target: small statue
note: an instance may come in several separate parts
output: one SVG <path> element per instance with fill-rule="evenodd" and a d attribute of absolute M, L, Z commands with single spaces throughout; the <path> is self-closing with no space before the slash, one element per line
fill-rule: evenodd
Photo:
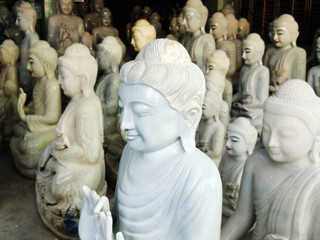
<path fill-rule="evenodd" d="M 171 40 L 179 41 L 178 40 L 177 24 L 177 17 L 172 17 L 169 23 L 169 31 L 170 33 L 165 37 Z"/>
<path fill-rule="evenodd" d="M 244 165 L 248 157 L 252 154 L 256 144 L 257 140 L 257 131 L 247 118 L 239 117 L 234 120 L 228 125 L 226 135 L 226 151 L 223 156 L 221 162 L 219 166 L 219 171 L 221 176 L 223 189 L 223 197 L 222 220 L 222 226 L 232 215 L 237 207 L 240 184 L 242 176 Z"/>
<path fill-rule="evenodd" d="M 229 14 L 231 14 L 235 16 L 235 10 L 233 6 L 234 5 L 228 4 L 226 4 L 220 11 L 226 16 Z"/>
<path fill-rule="evenodd" d="M 74 43 L 79 43 L 81 38 L 84 33 L 84 24 L 82 19 L 78 16 L 72 15 L 73 9 L 73 0 L 57 0 L 57 6 L 58 14 L 49 17 L 48 22 L 48 35 L 47 39 L 51 46 L 58 51 L 59 49 L 60 54 L 58 55 L 63 55 L 66 48 Z"/>
<path fill-rule="evenodd" d="M 148 43 L 151 41 L 156 39 L 156 30 L 154 26 L 150 24 L 147 20 L 143 19 L 139 19 L 135 24 L 132 29 L 132 37 L 131 44 L 134 48 L 135 51 L 138 52 Z"/>
<path fill-rule="evenodd" d="M 82 37 L 81 40 L 81 44 L 85 45 L 89 50 L 92 56 L 95 57 L 95 50 L 93 48 L 93 37 L 89 32 L 85 32 Z"/>
<path fill-rule="evenodd" d="M 22 35 L 17 26 L 15 25 L 13 16 L 9 11 L 7 7 L 3 6 L 0 5 L 0 23 L 3 25 L 4 29 L 4 34 L 8 37 L 6 38 L 11 39 L 19 46 L 22 42 Z"/>
<path fill-rule="evenodd" d="M 306 54 L 305 50 L 301 48 L 296 46 L 296 41 L 299 35 L 298 24 L 292 16 L 288 14 L 284 14 L 277 18 L 273 21 L 271 25 L 272 29 L 272 34 L 275 47 L 269 48 L 266 53 L 264 59 L 264 65 L 269 68 L 270 72 L 270 81 L 271 83 L 269 91 L 273 93 L 286 81 L 290 79 L 299 79 L 306 80 Z"/>
<path fill-rule="evenodd" d="M 177 240 L 202 239 L 219 239 L 220 233 L 221 211 L 221 182 L 217 169 L 211 160 L 195 147 L 195 132 L 201 117 L 201 111 L 205 89 L 205 80 L 203 74 L 196 65 L 191 62 L 189 55 L 182 45 L 177 42 L 166 39 L 158 39 L 146 45 L 139 53 L 135 60 L 127 63 L 122 67 L 120 73 L 122 80 L 119 92 L 121 112 L 121 128 L 125 133 L 128 141 L 121 158 L 116 192 L 111 211 L 115 222 L 114 230 L 122 232 L 125 239 L 173 239 Z M 85 203 L 81 213 L 79 228 L 80 239 L 107 239 L 112 236 L 112 220 L 108 202 L 106 197 L 99 198 L 96 193 L 92 192 L 88 188 L 84 188 Z"/>
<path fill-rule="evenodd" d="M 268 96 L 269 92 L 269 69 L 262 65 L 262 60 L 265 48 L 265 43 L 258 34 L 252 32 L 243 42 L 243 52 L 242 56 L 245 63 L 241 70 L 240 75 L 238 92 L 234 97 L 231 113 L 233 117 L 243 116 L 249 118 L 252 124 L 257 130 L 260 137 L 263 123 L 263 105 Z"/>
<path fill-rule="evenodd" d="M 183 9 L 183 14 L 185 22 L 185 26 L 186 30 L 190 35 L 189 37 L 185 39 L 182 43 L 188 51 L 191 58 L 192 62 L 198 65 L 205 75 L 206 69 L 206 58 L 211 55 L 216 48 L 214 38 L 209 34 L 205 33 L 205 27 L 208 16 L 208 10 L 203 4 L 200 0 L 188 0 L 185 5 Z"/>
<path fill-rule="evenodd" d="M 93 29 L 98 27 L 101 26 L 100 13 L 101 11 L 104 7 L 104 0 L 92 0 L 91 3 L 91 13 L 86 15 L 84 18 L 84 23 L 85 31 L 90 32 L 92 32 Z"/>
<path fill-rule="evenodd" d="M 236 46 L 234 42 L 230 40 L 227 40 L 228 24 L 228 22 L 226 18 L 222 13 L 218 12 L 214 14 L 213 14 L 211 18 L 209 19 L 210 33 L 214 37 L 216 45 L 216 48 L 225 51 L 230 61 L 230 66 L 227 74 L 227 78 L 231 81 L 234 74 L 236 70 L 236 57 L 237 51 Z"/>
<path fill-rule="evenodd" d="M 249 35 L 250 31 L 250 24 L 246 18 L 240 18 L 238 22 L 238 27 L 237 38 L 241 40 L 243 40 Z"/>
<path fill-rule="evenodd" d="M 275 93 L 264 102 L 264 123 L 262 136 L 265 149 L 256 150 L 248 159 L 244 168 L 239 196 L 238 206 L 234 213 L 222 228 L 221 240 L 232 239 L 241 239 L 255 222 L 252 239 L 307 239 L 314 240 L 319 239 L 320 231 L 316 223 L 319 221 L 319 213 L 320 201 L 318 195 L 320 188 L 320 170 L 319 161 L 320 139 L 320 100 L 309 85 L 304 80 L 288 80 Z"/>
<path fill-rule="evenodd" d="M 314 90 L 317 96 L 320 96 L 320 65 L 318 65 L 311 68 L 308 73 L 307 80 L 307 81 Z M 320 37 L 318 37 L 316 41 L 316 56 L 318 60 L 319 63 L 320 61 Z"/>
<path fill-rule="evenodd" d="M 115 188 L 118 173 L 118 169 L 122 151 L 125 144 L 122 139 L 118 122 L 118 114 L 121 112 L 118 105 L 119 97 L 118 93 L 121 81 L 119 73 L 119 66 L 123 56 L 122 51 L 122 47 L 114 36 L 107 36 L 97 47 L 97 56 L 99 68 L 104 71 L 103 75 L 98 80 L 95 87 L 95 91 L 101 101 L 103 113 L 104 129 L 104 142 L 106 169 L 106 175 L 108 186 Z"/>
<path fill-rule="evenodd" d="M 39 41 L 39 37 L 35 29 L 36 24 L 37 20 L 37 15 L 36 11 L 29 2 L 22 2 L 15 8 L 17 17 L 16 20 L 16 24 L 21 31 L 24 32 L 25 36 L 20 46 L 20 51 L 19 74 L 19 86 L 29 95 L 31 95 L 34 82 L 34 80 L 30 74 L 27 69 L 29 49 L 38 41 Z"/>
<path fill-rule="evenodd" d="M 111 36 L 118 37 L 118 31 L 117 29 L 113 27 L 112 20 L 112 15 L 111 11 L 107 8 L 103 8 L 100 12 L 101 26 L 93 29 L 92 32 L 93 37 L 94 41 L 94 46 L 95 48 L 97 44 L 101 43 L 104 38 L 108 36 Z"/>
<path fill-rule="evenodd" d="M 102 195 L 106 194 L 107 186 L 105 180 L 105 174 L 104 153 L 102 145 L 103 141 L 103 119 L 100 101 L 94 92 L 93 88 L 96 80 L 97 72 L 97 65 L 96 61 L 87 48 L 81 44 L 74 44 L 68 48 L 63 56 L 59 58 L 59 83 L 65 94 L 71 98 L 71 100 L 58 122 L 56 130 L 56 139 L 49 144 L 43 151 L 39 160 L 36 184 L 36 188 L 37 206 L 41 217 L 45 225 L 55 234 L 62 239 L 77 239 L 78 234 L 77 230 L 79 217 L 83 202 L 83 199 L 80 193 L 81 187 L 85 184 Z"/>
<path fill-rule="evenodd" d="M 50 142 L 55 138 L 54 130 L 61 114 L 61 104 L 60 89 L 55 75 L 55 71 L 57 66 L 57 52 L 45 41 L 39 41 L 29 50 L 28 63 L 27 68 L 30 73 L 36 80 L 33 92 L 32 102 L 25 107 L 26 95 L 21 88 L 17 106 L 18 113 L 21 120 L 14 128 L 14 136 L 11 138 L 10 145 L 15 166 L 20 173 L 29 178 L 35 178 L 39 158 L 42 151 L 46 146 Z"/>
<path fill-rule="evenodd" d="M 10 141 L 9 140 L 12 134 L 12 129 L 14 124 L 20 120 L 17 111 L 17 99 L 19 83 L 18 82 L 18 68 L 16 64 L 19 56 L 19 47 L 11 40 L 5 40 L 0 46 L 0 60 L 4 67 L 0 74 L 0 120 L 2 127 L 0 130 L 0 135 L 3 136 L 6 141 Z"/>

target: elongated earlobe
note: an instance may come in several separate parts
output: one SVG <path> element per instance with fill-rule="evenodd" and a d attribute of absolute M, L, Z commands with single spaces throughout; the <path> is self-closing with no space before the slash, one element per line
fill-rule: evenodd
<path fill-rule="evenodd" d="M 316 136 L 314 142 L 313 141 L 313 146 L 309 156 L 310 156 L 311 161 L 315 163 L 318 163 L 320 158 L 319 156 L 320 150 L 320 136 L 318 136 L 320 135 Z"/>

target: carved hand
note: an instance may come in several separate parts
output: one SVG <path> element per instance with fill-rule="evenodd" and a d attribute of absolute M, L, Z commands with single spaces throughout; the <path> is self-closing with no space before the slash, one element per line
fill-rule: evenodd
<path fill-rule="evenodd" d="M 26 95 L 23 90 L 24 89 L 20 88 L 20 93 L 17 105 L 18 112 L 19 116 L 22 121 L 26 121 L 26 115 L 24 111 L 24 107 L 26 100 Z"/>

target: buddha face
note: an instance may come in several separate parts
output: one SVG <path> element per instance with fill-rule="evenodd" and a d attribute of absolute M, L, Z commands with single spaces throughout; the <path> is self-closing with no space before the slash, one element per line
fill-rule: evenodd
<path fill-rule="evenodd" d="M 250 66 L 256 64 L 261 58 L 260 53 L 258 53 L 254 47 L 249 45 L 243 45 L 242 50 L 242 58 L 245 64 Z"/>
<path fill-rule="evenodd" d="M 21 13 L 22 12 L 18 12 L 17 15 L 16 24 L 19 29 L 19 30 L 24 32 L 27 31 L 30 26 L 29 22 L 27 20 Z"/>
<path fill-rule="evenodd" d="M 281 26 L 275 25 L 277 26 L 274 26 L 272 31 L 271 31 L 273 38 L 274 43 L 276 47 L 280 48 L 285 47 L 289 45 L 294 41 L 293 36 L 288 29 L 284 26 L 279 25 Z"/>
<path fill-rule="evenodd" d="M 193 33 L 199 30 L 201 26 L 201 17 L 199 13 L 194 9 L 189 7 L 185 7 L 183 11 L 184 19 L 184 24 L 187 32 Z"/>
<path fill-rule="evenodd" d="M 221 39 L 223 36 L 224 30 L 218 22 L 210 22 L 210 33 L 214 38 L 216 40 Z"/>
<path fill-rule="evenodd" d="M 108 27 L 111 25 L 112 17 L 109 11 L 105 10 L 103 10 L 100 15 L 102 25 Z"/>
<path fill-rule="evenodd" d="M 263 132 L 262 134 L 263 138 L 263 142 L 266 149 L 272 160 L 283 163 L 290 162 L 295 162 L 304 159 L 308 158 L 308 155 L 311 150 L 312 146 L 315 136 L 311 134 L 305 123 L 299 118 L 287 115 L 281 115 L 272 113 L 268 111 L 265 111 L 264 116 Z"/>
<path fill-rule="evenodd" d="M 207 120 L 211 119 L 215 116 L 218 116 L 220 110 L 219 108 L 219 104 L 222 104 L 215 101 L 216 100 L 209 95 L 214 94 L 216 93 L 211 91 L 206 91 L 206 94 L 204 98 L 204 102 L 202 108 L 202 119 Z"/>
<path fill-rule="evenodd" d="M 70 97 L 72 98 L 80 94 L 81 94 L 82 89 L 81 86 L 81 81 L 79 76 L 75 76 L 69 69 L 63 66 L 60 66 L 59 69 L 59 75 L 58 82 L 63 90 L 65 95 Z"/>
<path fill-rule="evenodd" d="M 73 0 L 60 0 L 60 4 L 59 4 L 61 12 L 62 12 L 62 14 L 66 15 L 70 15 L 72 13 L 73 7 Z"/>
<path fill-rule="evenodd" d="M 27 71 L 28 70 L 30 72 L 31 76 L 39 79 L 46 75 L 43 64 L 38 57 L 34 54 L 30 54 L 28 57 Z"/>
<path fill-rule="evenodd" d="M 176 30 L 179 35 L 182 35 L 186 33 L 185 25 L 184 24 L 184 20 L 182 16 L 180 16 L 175 20 L 177 21 L 176 25 L 177 23 L 177 28 Z"/>
<path fill-rule="evenodd" d="M 129 84 L 121 83 L 119 91 L 119 105 L 121 109 L 121 128 L 125 133 L 130 147 L 138 151 L 145 152 L 152 152 L 163 149 L 178 140 L 180 136 L 180 132 L 182 121 L 182 117 L 180 113 L 169 105 L 169 103 L 165 97 L 159 92 L 153 88 L 142 84 Z"/>
<path fill-rule="evenodd" d="M 100 13 L 104 6 L 103 0 L 94 0 L 93 3 L 93 8 L 95 12 Z"/>
<path fill-rule="evenodd" d="M 316 47 L 317 59 L 319 63 L 320 61 L 320 37 L 318 37 L 316 43 Z"/>
<path fill-rule="evenodd" d="M 146 41 L 144 37 L 141 33 L 141 32 L 136 30 L 134 31 L 133 32 L 131 44 L 134 48 L 134 50 L 138 52 L 146 45 Z"/>
<path fill-rule="evenodd" d="M 171 19 L 170 23 L 169 30 L 172 34 L 176 34 L 177 30 L 177 18 L 175 17 Z"/>
<path fill-rule="evenodd" d="M 226 145 L 225 143 L 226 149 L 228 154 L 234 157 L 239 156 L 241 156 L 248 153 L 248 145 L 242 135 L 237 132 L 228 130 L 226 134 Z"/>

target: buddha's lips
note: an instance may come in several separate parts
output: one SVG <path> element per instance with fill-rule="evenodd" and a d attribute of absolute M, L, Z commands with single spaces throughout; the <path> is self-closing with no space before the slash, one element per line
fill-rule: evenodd
<path fill-rule="evenodd" d="M 231 149 L 232 148 L 226 147 L 226 148 L 229 152 Z"/>
<path fill-rule="evenodd" d="M 280 43 L 280 41 L 273 41 L 276 43 Z"/>
<path fill-rule="evenodd" d="M 247 59 L 242 59 L 245 61 L 247 61 Z"/>
<path fill-rule="evenodd" d="M 32 74 L 34 72 L 31 70 L 29 70 L 29 73 Z"/>

